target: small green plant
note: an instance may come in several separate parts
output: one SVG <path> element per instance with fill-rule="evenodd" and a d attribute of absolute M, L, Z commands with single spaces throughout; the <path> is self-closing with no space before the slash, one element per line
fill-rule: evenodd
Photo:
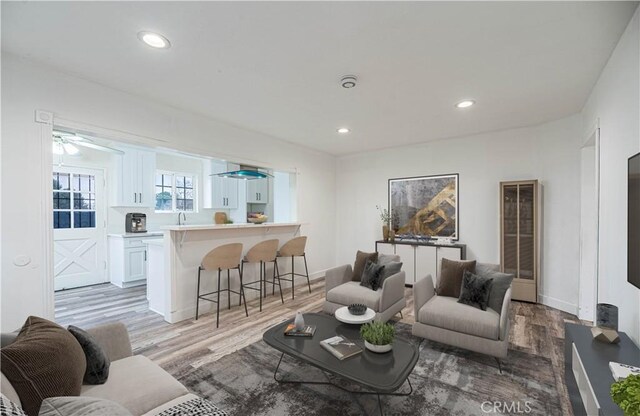
<path fill-rule="evenodd" d="M 374 345 L 387 345 L 393 342 L 395 331 L 394 326 L 388 323 L 376 322 L 372 322 L 362 325 L 360 331 L 361 337 L 366 341 Z"/>
<path fill-rule="evenodd" d="M 232 224 L 234 223 L 233 220 L 229 219 L 227 219 L 226 221 L 225 219 L 225 224 Z"/>
<path fill-rule="evenodd" d="M 377 210 L 380 212 L 380 218 L 384 225 L 390 226 L 391 220 L 391 216 L 387 208 L 382 209 L 379 205 L 376 205 Z"/>
<path fill-rule="evenodd" d="M 623 379 L 612 384 L 610 394 L 613 400 L 623 411 L 625 416 L 640 416 L 640 374 L 630 375 L 624 379 Z"/>

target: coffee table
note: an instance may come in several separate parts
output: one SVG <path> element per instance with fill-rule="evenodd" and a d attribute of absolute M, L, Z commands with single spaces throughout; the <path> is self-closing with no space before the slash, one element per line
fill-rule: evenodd
<path fill-rule="evenodd" d="M 269 345 L 282 353 L 274 372 L 274 379 L 280 383 L 317 384 L 326 384 L 334 386 L 351 393 L 376 395 L 381 415 L 383 412 L 380 395 L 409 396 L 413 390 L 408 377 L 417 363 L 419 351 L 416 345 L 400 337 L 394 339 L 393 348 L 390 352 L 381 354 L 368 351 L 364 346 L 359 334 L 359 327 L 342 323 L 328 315 L 313 313 L 304 314 L 305 324 L 316 325 L 316 331 L 313 337 L 288 337 L 284 335 L 284 329 L 292 320 L 273 326 L 263 334 L 263 340 Z M 330 382 L 286 380 L 278 376 L 278 370 L 285 354 L 307 363 L 324 371 L 361 385 L 370 391 L 354 391 Z M 340 334 L 357 343 L 363 350 L 360 354 L 340 361 L 321 346 L 320 341 Z M 400 393 L 396 392 L 406 381 L 410 391 Z"/>
<path fill-rule="evenodd" d="M 348 307 L 344 306 L 337 309 L 334 313 L 335 318 L 339 321 L 349 324 L 355 324 L 359 325 L 373 321 L 377 313 L 368 307 L 363 315 L 354 315 L 349 312 Z"/>

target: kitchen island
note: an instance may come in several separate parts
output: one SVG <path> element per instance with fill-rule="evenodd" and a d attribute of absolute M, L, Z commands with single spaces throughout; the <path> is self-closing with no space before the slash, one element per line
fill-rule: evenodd
<path fill-rule="evenodd" d="M 172 323 L 195 318 L 197 282 L 197 271 L 203 257 L 211 250 L 221 245 L 239 242 L 243 244 L 243 255 L 255 244 L 268 239 L 280 239 L 280 246 L 290 239 L 300 234 L 301 223 L 265 223 L 263 224 L 239 224 L 217 225 L 213 224 L 168 226 L 163 228 L 164 235 L 162 243 L 163 250 L 151 250 L 148 261 L 156 266 L 154 273 L 162 275 L 162 278 L 148 278 L 149 293 L 164 293 L 163 308 L 154 307 L 154 311 L 163 315 L 166 321 Z M 201 293 L 210 292 L 216 289 L 217 280 L 211 272 L 202 272 Z M 257 264 L 245 264 L 243 278 L 244 282 L 256 281 L 259 275 Z M 237 271 L 231 271 L 231 290 L 239 290 L 239 280 Z M 205 313 L 216 308 L 214 303 L 203 301 L 200 304 L 200 314 Z M 237 295 L 231 294 L 231 308 L 237 308 L 239 299 Z M 258 291 L 244 291 L 247 299 L 257 298 Z M 280 273 L 285 273 L 290 262 L 279 262 Z M 221 308 L 227 306 L 226 293 L 221 293 Z M 222 289 L 226 288 L 227 281 L 225 272 L 221 281 Z M 256 314 L 258 309 L 249 307 L 249 314 Z M 268 266 L 267 276 L 272 276 L 272 268 Z M 284 288 L 286 284 L 282 282 Z"/>

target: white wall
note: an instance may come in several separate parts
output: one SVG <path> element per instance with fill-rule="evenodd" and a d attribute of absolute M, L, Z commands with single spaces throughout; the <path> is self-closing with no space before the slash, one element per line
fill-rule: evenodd
<path fill-rule="evenodd" d="M 599 119 L 600 133 L 600 185 L 599 252 L 599 302 L 611 303 L 619 307 L 619 329 L 628 333 L 640 345 L 640 290 L 627 282 L 627 250 L 626 241 L 627 219 L 627 158 L 640 151 L 640 15 L 637 9 L 635 14 L 624 33 L 592 92 L 582 112 L 584 128 L 592 127 Z"/>
<path fill-rule="evenodd" d="M 2 230 L 1 321 L 2 329 L 13 329 L 21 325 L 29 313 L 52 318 L 52 293 L 46 292 L 44 282 L 51 278 L 51 270 L 44 264 L 46 228 L 45 219 L 50 215 L 42 198 L 50 198 L 49 194 L 43 195 L 41 180 L 51 169 L 51 159 L 46 156 L 46 138 L 42 139 L 42 125 L 34 122 L 34 109 L 54 111 L 56 118 L 117 132 L 145 144 L 178 149 L 189 153 L 207 155 L 249 164 L 284 170 L 297 170 L 298 220 L 305 223 L 301 232 L 309 237 L 307 250 L 310 272 L 319 272 L 335 264 L 335 230 L 332 226 L 335 215 L 335 157 L 290 144 L 269 136 L 238 128 L 198 115 L 153 102 L 46 68 L 2 53 L 2 145 L 1 175 L 3 195 L 16 195 L 10 200 L 2 198 Z M 18 267 L 13 260 L 25 259 L 25 255 L 29 263 Z"/>
<path fill-rule="evenodd" d="M 580 116 L 571 117 L 535 127 L 510 130 L 391 149 L 339 158 L 337 167 L 338 249 L 339 263 L 352 262 L 357 249 L 374 251 L 374 241 L 381 238 L 381 226 L 375 205 L 387 206 L 387 179 L 392 178 L 439 174 L 459 173 L 459 220 L 460 242 L 467 245 L 467 258 L 494 263 L 500 263 L 499 216 L 499 181 L 539 179 L 543 186 L 542 194 L 543 200 L 542 270 L 539 290 L 542 303 L 573 313 L 577 312 L 579 256 Z"/>

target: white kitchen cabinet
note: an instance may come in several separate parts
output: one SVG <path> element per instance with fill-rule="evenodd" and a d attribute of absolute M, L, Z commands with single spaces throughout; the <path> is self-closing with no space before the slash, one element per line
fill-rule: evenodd
<path fill-rule="evenodd" d="M 257 179 L 247 180 L 247 203 L 254 203 L 267 204 L 269 199 L 269 182 L 268 177 L 264 179 Z"/>
<path fill-rule="evenodd" d="M 456 244 L 452 246 L 447 246 L 430 243 L 426 244 L 420 243 L 401 242 L 395 243 L 380 241 L 376 241 L 376 249 L 378 253 L 391 254 L 399 255 L 403 265 L 402 270 L 405 271 L 405 285 L 411 286 L 417 281 L 431 274 L 435 286 L 440 274 L 440 265 L 443 258 L 454 260 L 465 260 L 466 245 L 460 244 Z"/>
<path fill-rule="evenodd" d="M 204 178 L 205 182 L 205 191 L 203 197 L 203 202 L 204 208 L 229 209 L 234 209 L 238 207 L 238 179 L 228 178 L 215 175 L 217 174 L 240 169 L 238 165 L 215 161 L 205 160 Z"/>
<path fill-rule="evenodd" d="M 112 234 L 108 236 L 109 258 L 109 274 L 111 283 L 120 287 L 130 287 L 145 284 L 147 280 L 147 249 L 146 242 L 150 239 L 157 239 L 159 235 L 153 234 L 143 234 L 139 236 L 128 234 Z"/>
<path fill-rule="evenodd" d="M 154 182 L 155 178 L 156 160 L 154 152 L 146 151 L 133 148 L 120 147 L 124 154 L 114 156 L 115 160 L 115 167 L 111 175 L 113 187 L 111 186 L 112 201 L 111 206 L 154 208 L 155 204 Z"/>

